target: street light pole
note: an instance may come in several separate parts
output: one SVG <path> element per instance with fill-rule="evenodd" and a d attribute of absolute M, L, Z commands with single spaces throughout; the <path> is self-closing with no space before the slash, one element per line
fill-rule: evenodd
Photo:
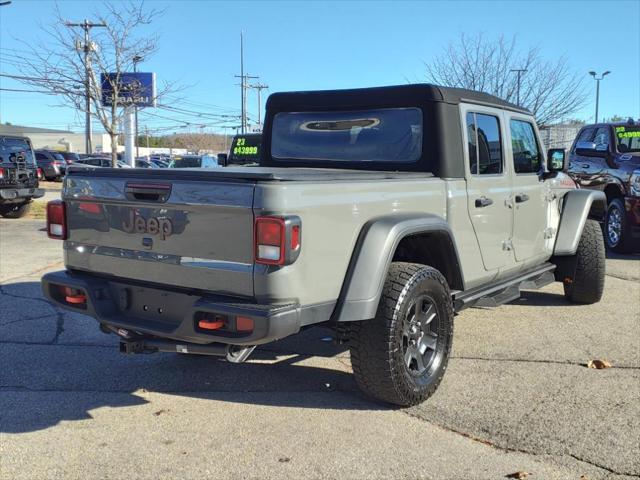
<path fill-rule="evenodd" d="M 590 71 L 589 74 L 593 77 L 596 82 L 596 96 L 595 119 L 595 123 L 598 123 L 599 113 L 599 88 L 600 82 L 604 77 L 610 73 L 612 73 L 610 71 L 606 71 L 601 74 L 599 78 L 598 77 L 595 71 Z"/>

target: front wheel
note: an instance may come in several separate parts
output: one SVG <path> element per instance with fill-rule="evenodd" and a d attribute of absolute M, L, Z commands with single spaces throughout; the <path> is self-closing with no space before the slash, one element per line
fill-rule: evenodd
<path fill-rule="evenodd" d="M 20 218 L 28 212 L 30 208 L 30 201 L 23 203 L 8 204 L 4 205 L 0 205 L 0 216 L 6 218 L 15 219 Z"/>
<path fill-rule="evenodd" d="M 357 384 L 368 395 L 378 400 L 401 406 L 409 406 L 421 403 L 435 392 L 445 372 L 452 343 L 454 314 L 450 291 L 445 278 L 438 270 L 420 264 L 393 262 L 389 270 L 375 319 L 356 322 L 351 325 L 350 346 L 352 366 Z"/>
<path fill-rule="evenodd" d="M 620 253 L 627 253 L 631 251 L 632 247 L 629 229 L 626 218 L 626 213 L 623 201 L 619 198 L 613 198 L 609 204 L 606 214 L 604 229 L 605 240 L 608 248 L 613 251 Z"/>

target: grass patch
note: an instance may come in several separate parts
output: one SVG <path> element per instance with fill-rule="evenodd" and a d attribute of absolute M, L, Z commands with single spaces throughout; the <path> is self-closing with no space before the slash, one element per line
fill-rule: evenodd
<path fill-rule="evenodd" d="M 35 201 L 31 203 L 30 209 L 24 218 L 29 219 L 46 220 L 46 202 L 42 201 Z"/>

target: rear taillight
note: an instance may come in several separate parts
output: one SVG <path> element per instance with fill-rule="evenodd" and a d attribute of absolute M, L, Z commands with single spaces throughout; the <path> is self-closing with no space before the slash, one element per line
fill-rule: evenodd
<path fill-rule="evenodd" d="M 42 178 L 43 176 L 43 172 L 41 168 L 39 167 L 37 167 L 37 174 L 38 178 Z"/>
<path fill-rule="evenodd" d="M 282 265 L 284 261 L 285 254 L 284 250 L 285 244 L 285 223 L 282 218 L 272 217 L 258 217 L 256 220 L 256 262 L 265 264 Z"/>
<path fill-rule="evenodd" d="M 65 204 L 60 200 L 54 200 L 47 203 L 47 231 L 49 238 L 65 240 L 67 237 L 66 212 Z"/>
<path fill-rule="evenodd" d="M 0 179 L 4 179 L 5 170 L 4 168 L 0 168 Z"/>
<path fill-rule="evenodd" d="M 299 217 L 282 217 L 267 216 L 263 217 L 257 217 L 255 223 L 255 262 L 268 265 L 285 265 L 293 263 L 297 257 L 300 251 L 301 241 L 301 223 Z"/>

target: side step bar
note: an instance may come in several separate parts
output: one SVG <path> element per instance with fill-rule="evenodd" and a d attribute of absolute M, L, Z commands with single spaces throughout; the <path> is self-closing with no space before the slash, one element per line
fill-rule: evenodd
<path fill-rule="evenodd" d="M 140 339 L 136 341 L 120 341 L 120 352 L 128 354 L 162 352 L 207 355 L 226 357 L 227 361 L 234 363 L 241 363 L 246 360 L 256 347 L 254 346 L 242 347 L 217 343 L 211 344 L 199 344 L 179 342 L 169 340 L 151 339 Z"/>
<path fill-rule="evenodd" d="M 534 269 L 524 272 L 512 277 L 488 286 L 483 286 L 463 292 L 454 292 L 453 299 L 455 312 L 458 312 L 472 306 L 481 307 L 495 307 L 519 298 L 521 289 L 537 289 L 547 285 L 555 281 L 553 271 L 556 266 L 550 263 L 546 263 Z"/>

